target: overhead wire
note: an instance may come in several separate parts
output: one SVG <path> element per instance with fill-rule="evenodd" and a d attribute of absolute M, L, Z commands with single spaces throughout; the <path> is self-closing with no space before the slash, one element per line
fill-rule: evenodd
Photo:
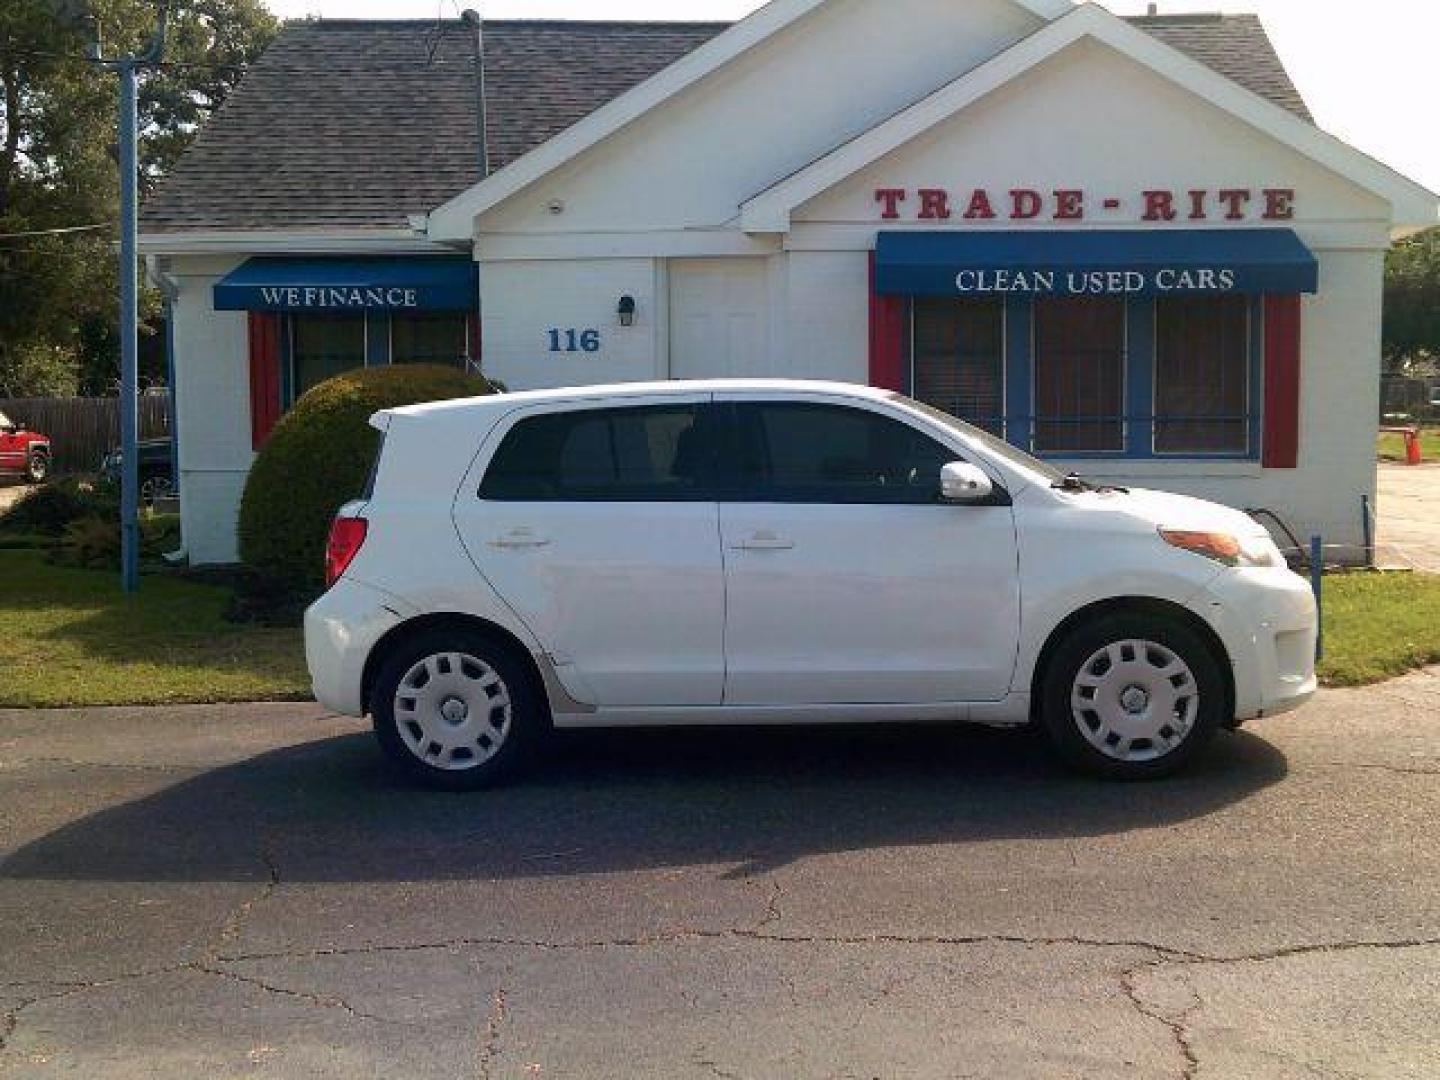
<path fill-rule="evenodd" d="M 45 237 L 97 231 L 113 228 L 113 223 L 98 223 L 94 224 L 19 231 L 8 233 L 0 233 L 0 241 Z"/>

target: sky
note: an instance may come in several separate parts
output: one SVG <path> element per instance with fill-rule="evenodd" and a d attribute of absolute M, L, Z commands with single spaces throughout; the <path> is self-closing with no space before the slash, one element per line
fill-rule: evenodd
<path fill-rule="evenodd" d="M 1436 191 L 1440 191 L 1440 123 L 1434 106 L 1440 91 L 1435 68 L 1440 58 L 1440 0 L 1159 0 L 1162 14 L 1196 11 L 1248 12 L 1261 16 L 1285 64 L 1321 127 Z M 267 0 L 272 10 L 283 17 L 370 18 L 429 18 L 441 13 L 453 18 L 462 7 L 475 7 L 486 18 L 661 19 L 711 20 L 741 18 L 761 5 L 754 0 Z M 1145 0 L 1107 0 L 1106 6 L 1119 15 L 1145 12 Z"/>

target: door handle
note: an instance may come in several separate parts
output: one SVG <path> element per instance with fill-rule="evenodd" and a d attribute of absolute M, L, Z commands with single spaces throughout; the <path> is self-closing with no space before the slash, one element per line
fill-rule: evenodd
<path fill-rule="evenodd" d="M 734 550 L 753 551 L 777 551 L 794 549 L 795 545 L 794 541 L 783 538 L 769 531 L 759 531 L 733 545 Z"/>
<path fill-rule="evenodd" d="M 551 542 L 550 538 L 542 536 L 527 528 L 517 528 L 490 540 L 489 546 L 500 549 L 509 549 L 514 550 L 538 548 L 548 546 Z"/>

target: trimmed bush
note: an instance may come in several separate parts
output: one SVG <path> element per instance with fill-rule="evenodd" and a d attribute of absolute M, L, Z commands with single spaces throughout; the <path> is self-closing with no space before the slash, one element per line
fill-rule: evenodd
<path fill-rule="evenodd" d="M 119 497 L 92 479 L 71 477 L 47 483 L 26 495 L 0 517 L 0 532 L 34 534 L 55 537 L 61 536 L 72 523 L 89 518 L 113 519 L 119 525 Z"/>
<path fill-rule="evenodd" d="M 319 385 L 303 396 L 275 428 L 252 467 L 242 498 L 239 521 L 240 555 L 272 593 L 287 593 L 298 601 L 317 595 L 323 588 L 323 558 L 329 524 L 337 510 L 362 492 L 380 437 L 367 421 L 375 411 L 426 402 L 485 395 L 495 391 L 485 379 L 450 367 L 435 365 L 398 365 L 350 371 Z"/>
<path fill-rule="evenodd" d="M 94 569 L 119 570 L 121 563 L 121 531 L 118 518 L 83 517 L 69 524 L 60 542 L 51 548 L 50 561 L 57 565 Z M 142 569 L 148 566 L 163 567 L 163 556 L 181 546 L 180 522 L 178 514 L 158 514 L 149 510 L 141 510 L 138 520 L 140 547 L 139 556 Z"/>

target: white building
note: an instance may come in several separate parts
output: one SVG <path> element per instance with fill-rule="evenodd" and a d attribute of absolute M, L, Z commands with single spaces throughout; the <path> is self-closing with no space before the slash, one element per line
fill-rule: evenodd
<path fill-rule="evenodd" d="M 1436 223 L 1439 197 L 1316 128 L 1255 18 L 1228 16 L 1121 17 L 1067 0 L 775 0 L 739 24 L 310 22 L 286 29 L 142 213 L 142 248 L 173 299 L 183 528 L 193 562 L 233 561 L 237 504 L 254 451 L 290 400 L 317 380 L 344 367 L 419 359 L 474 360 L 512 389 L 728 374 L 835 378 L 902 389 L 1088 475 L 1183 491 L 1279 515 L 1297 535 L 1360 545 L 1363 496 L 1374 496 L 1383 252 L 1396 235 Z"/>

